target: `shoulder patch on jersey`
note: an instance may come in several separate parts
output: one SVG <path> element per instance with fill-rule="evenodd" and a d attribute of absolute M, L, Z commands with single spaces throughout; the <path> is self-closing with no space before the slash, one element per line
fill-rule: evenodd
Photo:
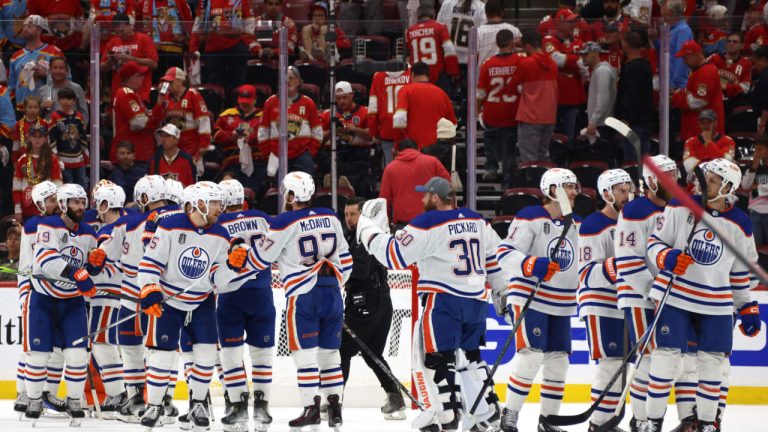
<path fill-rule="evenodd" d="M 617 221 L 610 218 L 601 212 L 598 211 L 586 217 L 580 227 L 579 234 L 582 235 L 594 235 L 599 233 L 611 226 L 615 226 Z"/>

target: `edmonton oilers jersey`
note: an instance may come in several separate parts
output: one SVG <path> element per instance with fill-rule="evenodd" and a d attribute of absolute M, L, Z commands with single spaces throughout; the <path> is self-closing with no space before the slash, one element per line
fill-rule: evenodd
<path fill-rule="evenodd" d="M 121 293 L 121 286 L 123 274 L 117 267 L 117 263 L 114 260 L 114 252 L 111 257 L 107 249 L 113 247 L 118 250 L 121 250 L 120 244 L 122 244 L 122 238 L 113 238 L 113 232 L 119 220 L 109 224 L 103 225 L 97 234 L 97 242 L 100 248 L 104 249 L 107 256 L 105 268 L 102 272 L 110 270 L 111 275 L 97 284 L 97 290 L 104 291 L 109 294 L 118 295 Z M 120 301 L 113 296 L 97 295 L 90 299 L 90 304 L 96 306 L 108 306 L 117 307 Z"/>
<path fill-rule="evenodd" d="M 579 272 L 578 309 L 579 317 L 583 318 L 590 315 L 621 319 L 625 316 L 617 307 L 617 292 L 614 284 L 606 273 L 604 263 L 606 259 L 614 256 L 614 241 L 616 220 L 610 218 L 601 212 L 596 212 L 584 219 L 581 225 L 579 233 Z"/>
<path fill-rule="evenodd" d="M 244 240 L 245 244 L 251 247 L 255 247 L 260 239 L 268 232 L 270 223 L 273 218 L 257 210 L 244 210 L 242 211 L 223 214 L 219 217 L 218 222 L 228 233 L 231 238 L 239 238 Z M 227 288 L 222 287 L 219 291 L 221 293 L 232 291 L 242 288 L 271 288 L 271 281 L 272 275 L 271 266 L 258 272 L 251 268 L 246 268 L 246 271 L 241 273 L 228 284 Z"/>

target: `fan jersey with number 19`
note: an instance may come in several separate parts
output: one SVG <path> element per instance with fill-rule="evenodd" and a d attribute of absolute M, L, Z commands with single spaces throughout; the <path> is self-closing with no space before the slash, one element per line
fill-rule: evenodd
<path fill-rule="evenodd" d="M 397 106 L 397 96 L 399 91 L 405 86 L 411 82 L 411 76 L 409 70 L 393 72 L 381 71 L 375 73 L 373 77 L 370 92 L 368 110 L 368 126 L 371 136 L 387 141 L 399 141 L 401 134 L 399 130 L 393 128 L 392 119 Z"/>
<path fill-rule="evenodd" d="M 394 237 L 385 235 L 377 235 L 371 241 L 368 250 L 377 260 L 390 269 L 403 270 L 413 263 L 417 263 L 419 270 L 417 293 L 441 293 L 455 296 L 482 300 L 488 298 L 485 286 L 487 280 L 496 292 L 506 290 L 507 280 L 496 259 L 496 248 L 500 239 L 493 229 L 486 223 L 481 215 L 463 207 L 452 210 L 430 211 L 422 214 L 413 219 L 403 230 L 399 230 Z"/>
<path fill-rule="evenodd" d="M 471 4 L 465 9 L 465 0 L 446 0 L 442 4 L 437 16 L 437 21 L 443 23 L 448 27 L 452 41 L 455 47 L 456 53 L 460 64 L 467 64 L 468 60 L 469 32 L 472 27 L 479 27 L 487 22 L 485 10 L 485 3 L 480 0 L 470 0 Z"/>
<path fill-rule="evenodd" d="M 444 24 L 430 19 L 416 24 L 408 28 L 406 32 L 406 43 L 410 54 L 408 62 L 412 65 L 418 62 L 422 62 L 428 65 L 430 70 L 430 82 L 436 82 L 444 70 L 449 76 L 458 77 L 459 73 L 456 51 L 447 28 Z"/>

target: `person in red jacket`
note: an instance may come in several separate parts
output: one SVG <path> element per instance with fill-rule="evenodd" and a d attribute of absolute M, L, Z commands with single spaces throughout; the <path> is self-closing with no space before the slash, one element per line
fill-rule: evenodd
<path fill-rule="evenodd" d="M 588 71 L 580 57 L 576 52 L 582 48 L 583 41 L 572 37 L 574 26 L 579 17 L 569 9 L 561 9 L 554 15 L 555 27 L 555 34 L 542 38 L 542 45 L 546 53 L 550 55 L 559 68 L 558 79 L 558 103 L 557 124 L 556 128 L 567 136 L 570 144 L 576 135 L 576 122 L 580 108 L 587 100 L 584 84 L 588 75 Z"/>
<path fill-rule="evenodd" d="M 315 102 L 299 91 L 302 82 L 299 71 L 291 65 L 288 69 L 288 81 L 287 85 L 288 97 L 288 164 L 289 171 L 302 171 L 311 175 L 315 170 L 315 164 L 313 159 L 316 155 L 322 141 L 323 133 L 319 115 Z M 279 156 L 279 101 L 276 94 L 268 98 L 263 107 L 262 116 L 258 131 L 258 138 L 261 154 Z M 271 178 L 275 173 L 267 172 Z"/>
<path fill-rule="evenodd" d="M 114 95 L 120 86 L 121 82 L 120 77 L 115 73 L 124 63 L 132 61 L 148 68 L 141 87 L 138 91 L 143 101 L 148 102 L 150 90 L 152 84 L 151 71 L 157 67 L 158 57 L 156 48 L 151 38 L 146 34 L 135 31 L 128 15 L 124 14 L 116 14 L 112 20 L 115 36 L 108 41 L 102 52 L 101 71 L 106 72 L 112 71 L 112 77 L 111 94 Z"/>
<path fill-rule="evenodd" d="M 742 53 L 742 48 L 743 38 L 741 32 L 735 32 L 727 36 L 725 54 L 714 53 L 707 60 L 717 67 L 723 88 L 724 95 L 727 99 L 726 104 L 730 102 L 732 107 L 734 100 L 745 99 L 751 88 L 752 67 L 752 63 L 750 59 Z"/>
<path fill-rule="evenodd" d="M 393 127 L 403 131 L 403 135 L 417 143 L 419 149 L 434 144 L 437 140 L 437 123 L 442 118 L 446 118 L 455 124 L 457 120 L 451 100 L 441 88 L 430 82 L 430 70 L 428 65 L 422 62 L 412 64 L 412 82 L 400 90 L 397 97 L 397 107 L 393 119 Z"/>
<path fill-rule="evenodd" d="M 213 139 L 214 143 L 223 156 L 222 171 L 233 171 L 244 186 L 258 192 L 262 182 L 266 177 L 266 169 L 267 155 L 261 153 L 259 148 L 257 134 L 262 114 L 256 105 L 256 88 L 252 85 L 246 84 L 237 89 L 237 106 L 223 111 L 218 118 L 215 125 Z M 251 159 L 250 165 L 241 155 L 241 145 L 244 150 L 246 145 L 250 149 Z"/>
<path fill-rule="evenodd" d="M 393 159 L 394 144 L 401 139 L 401 131 L 393 127 L 392 119 L 397 105 L 397 96 L 400 90 L 411 82 L 411 72 L 407 69 L 399 71 L 379 71 L 373 75 L 369 98 L 368 113 L 368 123 L 370 135 L 378 141 L 383 154 L 384 166 L 388 165 Z"/>
<path fill-rule="evenodd" d="M 710 109 L 714 111 L 718 120 L 716 129 L 719 134 L 724 134 L 724 111 L 723 92 L 719 75 L 716 66 L 706 61 L 701 46 L 692 39 L 683 44 L 681 48 L 675 55 L 683 58 L 686 64 L 691 70 L 685 90 L 676 90 L 671 96 L 670 101 L 672 106 L 682 111 L 680 133 L 680 139 L 684 141 L 700 133 L 698 114 L 705 109 Z"/>
<path fill-rule="evenodd" d="M 155 144 L 151 133 L 153 125 L 150 121 L 150 116 L 142 99 L 138 93 L 148 69 L 146 66 L 142 66 L 135 62 L 131 61 L 123 65 L 116 73 L 122 82 L 122 85 L 114 95 L 113 100 L 113 115 L 112 113 L 114 135 L 110 152 L 110 159 L 113 163 L 117 163 L 116 153 L 117 149 L 117 144 L 125 140 L 134 144 L 136 161 L 145 164 L 151 160 L 155 152 Z"/>
<path fill-rule="evenodd" d="M 414 65 L 421 62 L 429 66 L 429 81 L 437 85 L 444 90 L 446 94 L 451 94 L 451 81 L 458 79 L 459 75 L 458 57 L 447 27 L 442 23 L 435 21 L 435 15 L 433 6 L 428 4 L 421 4 L 417 11 L 418 23 L 408 28 L 406 32 L 406 45 L 409 52 L 409 64 Z"/>
<path fill-rule="evenodd" d="M 400 142 L 400 149 L 394 161 L 385 168 L 382 179 L 379 197 L 387 200 L 389 216 L 391 223 L 404 225 L 419 214 L 423 213 L 422 194 L 416 191 L 416 186 L 425 184 L 433 177 L 438 176 L 450 181 L 449 173 L 436 157 L 419 152 L 416 143 L 409 139 L 405 139 Z"/>
<path fill-rule="evenodd" d="M 701 131 L 699 135 L 689 138 L 684 145 L 683 164 L 688 174 L 692 173 L 694 168 L 701 163 L 720 158 L 724 158 L 733 161 L 735 157 L 735 150 L 736 146 L 734 140 L 727 135 L 717 133 L 715 129 L 717 124 L 717 115 L 713 110 L 705 109 L 699 113 L 699 123 Z"/>

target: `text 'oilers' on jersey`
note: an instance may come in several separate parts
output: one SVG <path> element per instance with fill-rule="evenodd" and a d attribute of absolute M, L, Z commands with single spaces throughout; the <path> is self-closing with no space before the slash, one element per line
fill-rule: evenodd
<path fill-rule="evenodd" d="M 166 298 L 187 290 L 166 302 L 178 310 L 188 311 L 196 309 L 216 286 L 224 286 L 237 275 L 228 268 L 226 263 L 230 239 L 225 229 L 216 223 L 202 228 L 194 225 L 187 214 L 176 214 L 161 220 L 155 233 L 148 245 L 139 266 L 138 286 L 143 287 L 149 284 L 159 284 Z"/>
<path fill-rule="evenodd" d="M 610 218 L 601 212 L 596 212 L 584 219 L 581 225 L 579 233 L 579 274 L 578 307 L 579 318 L 583 318 L 589 315 L 621 319 L 625 315 L 617 308 L 617 294 L 616 287 L 605 270 L 604 263 L 606 259 L 614 256 L 614 240 L 616 220 Z"/>
<path fill-rule="evenodd" d="M 622 309 L 632 307 L 654 309 L 654 303 L 649 299 L 650 289 L 659 270 L 650 260 L 646 252 L 647 242 L 653 231 L 663 223 L 663 216 L 664 208 L 656 206 L 649 198 L 641 196 L 634 199 L 626 204 L 622 209 L 616 227 L 616 233 L 614 237 L 615 260 L 617 275 L 618 307 Z"/>
<path fill-rule="evenodd" d="M 307 293 L 313 289 L 317 281 L 318 273 L 326 264 L 331 266 L 340 286 L 344 285 L 350 276 L 352 268 L 352 258 L 339 220 L 334 211 L 324 208 L 307 208 L 286 212 L 274 218 L 267 235 L 261 238 L 255 247 L 251 248 L 248 257 L 249 264 L 258 271 L 268 270 L 273 262 L 277 262 L 286 297 L 291 297 Z"/>
<path fill-rule="evenodd" d="M 245 244 L 255 248 L 258 243 L 268 232 L 272 217 L 269 216 L 258 210 L 244 210 L 242 211 L 223 214 L 218 218 L 218 224 L 225 228 L 231 238 L 239 238 L 245 241 Z M 236 277 L 225 287 L 219 287 L 217 292 L 222 293 L 233 291 L 241 288 L 271 288 L 271 265 L 263 270 L 259 271 L 251 269 L 247 269 Z"/>
<path fill-rule="evenodd" d="M 746 266 L 735 259 L 735 255 L 726 248 L 720 238 L 709 227 L 699 224 L 695 228 L 688 252 L 695 262 L 687 268 L 686 274 L 677 276 L 671 290 L 667 301 L 670 305 L 692 312 L 711 315 L 732 315 L 734 311 L 750 301 L 749 290 L 757 285 L 757 280 L 751 275 Z M 663 220 L 648 240 L 647 252 L 652 263 L 656 263 L 662 253 L 669 248 L 685 250 L 688 236 L 695 223 L 692 213 L 677 200 L 673 199 L 665 209 Z M 719 229 L 728 234 L 737 246 L 742 248 L 742 252 L 752 262 L 757 262 L 757 254 L 752 234 L 751 222 L 748 216 L 738 208 L 732 207 L 723 213 L 709 208 L 705 209 L 714 219 Z M 656 277 L 651 290 L 651 298 L 660 300 L 672 275 L 669 271 L 661 271 Z M 699 203 L 699 197 L 695 196 L 694 200 Z"/>
<path fill-rule="evenodd" d="M 541 283 L 530 308 L 540 312 L 558 316 L 568 316 L 575 315 L 577 311 L 578 270 L 576 261 L 579 244 L 579 228 L 581 221 L 577 215 L 573 215 L 573 225 L 559 246 L 556 242 L 563 230 L 563 220 L 552 219 L 544 206 L 529 206 L 520 211 L 510 226 L 507 237 L 500 243 L 497 252 L 498 264 L 511 275 L 509 287 L 510 300 L 516 305 L 523 305 L 538 282 L 537 277 L 525 277 L 522 266 L 527 256 L 550 257 L 552 251 L 556 248 L 556 261 L 560 267 L 560 272 L 556 273 L 550 281 Z"/>
<path fill-rule="evenodd" d="M 486 299 L 487 293 L 485 287 L 487 279 L 496 292 L 504 292 L 507 279 L 499 267 L 496 258 L 496 249 L 500 238 L 478 213 L 465 208 L 451 210 L 430 211 L 417 216 L 403 229 L 398 231 L 394 236 L 378 235 L 374 237 L 369 246 L 369 251 L 380 262 L 390 269 L 401 270 L 414 263 L 420 268 L 416 293 L 443 293 L 467 298 Z"/>

